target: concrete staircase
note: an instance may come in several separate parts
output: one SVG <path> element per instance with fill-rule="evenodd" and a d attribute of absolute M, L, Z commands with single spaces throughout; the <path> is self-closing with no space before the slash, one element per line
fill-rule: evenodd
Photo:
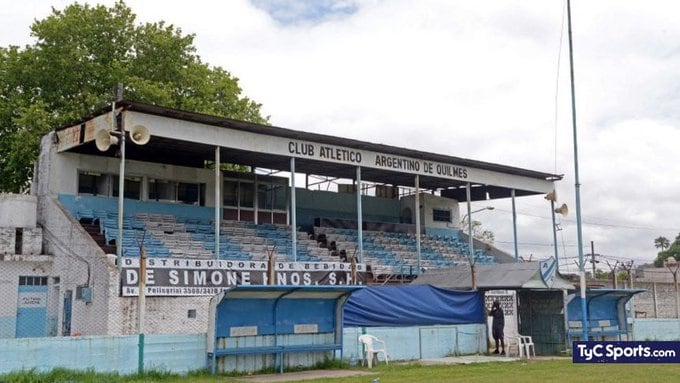
<path fill-rule="evenodd" d="M 116 254 L 116 248 L 115 244 L 111 245 L 106 244 L 104 235 L 100 232 L 100 228 L 98 224 L 91 223 L 81 219 L 80 223 L 81 225 L 102 249 L 105 253 L 110 254 Z"/>

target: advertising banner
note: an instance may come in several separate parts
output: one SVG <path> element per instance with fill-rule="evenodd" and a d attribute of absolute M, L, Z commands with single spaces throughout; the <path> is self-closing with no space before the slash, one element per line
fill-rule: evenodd
<path fill-rule="evenodd" d="M 364 283 L 366 268 L 364 264 L 356 264 L 356 280 L 352 279 L 352 263 L 318 262 L 274 262 L 273 275 L 269 269 L 269 262 L 262 261 L 213 260 L 162 258 L 146 258 L 145 296 L 190 296 L 213 295 L 228 287 L 239 285 L 360 285 Z M 122 259 L 121 292 L 122 296 L 139 296 L 139 258 L 125 257 Z M 273 276 L 274 283 L 269 282 Z"/>

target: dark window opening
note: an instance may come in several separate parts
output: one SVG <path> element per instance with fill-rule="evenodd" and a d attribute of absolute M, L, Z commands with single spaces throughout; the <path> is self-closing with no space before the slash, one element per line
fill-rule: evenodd
<path fill-rule="evenodd" d="M 449 210 L 433 209 L 433 221 L 438 222 L 451 222 L 451 211 Z"/>
<path fill-rule="evenodd" d="M 15 233 L 15 254 L 22 254 L 23 240 L 23 228 L 16 228 Z"/>
<path fill-rule="evenodd" d="M 48 284 L 48 277 L 44 276 L 20 276 L 19 279 L 19 285 L 22 286 L 47 286 Z"/>

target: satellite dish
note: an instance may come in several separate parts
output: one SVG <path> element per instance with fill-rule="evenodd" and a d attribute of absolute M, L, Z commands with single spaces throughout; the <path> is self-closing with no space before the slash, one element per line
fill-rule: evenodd
<path fill-rule="evenodd" d="M 97 149 L 103 152 L 107 151 L 111 145 L 115 145 L 118 144 L 118 137 L 112 136 L 108 130 L 104 129 L 98 131 L 95 135 L 95 142 Z"/>
<path fill-rule="evenodd" d="M 561 204 L 563 205 L 556 209 L 555 208 L 555 212 L 560 214 L 563 216 L 567 216 L 568 212 L 568 208 L 566 204 Z"/>
<path fill-rule="evenodd" d="M 138 145 L 144 145 L 149 142 L 150 138 L 150 134 L 148 128 L 142 125 L 135 125 L 130 132 L 130 137 L 133 142 Z"/>

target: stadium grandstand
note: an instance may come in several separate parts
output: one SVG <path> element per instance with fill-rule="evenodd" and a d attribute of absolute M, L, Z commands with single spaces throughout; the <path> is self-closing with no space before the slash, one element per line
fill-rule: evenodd
<path fill-rule="evenodd" d="M 2 218 L 2 259 L 15 267 L 2 267 L 2 280 L 17 281 L 12 294 L 5 294 L 0 337 L 83 335 L 115 335 L 136 333 L 139 280 L 145 281 L 147 333 L 205 332 L 208 325 L 208 301 L 225 287 L 236 285 L 335 285 L 408 283 L 424 269 L 468 267 L 470 263 L 486 264 L 515 262 L 515 257 L 464 235 L 459 218 L 469 212 L 471 202 L 551 193 L 559 175 L 398 147 L 250 123 L 121 100 L 77 122 L 56 129 L 43 138 L 29 196 L 3 196 L 2 209 L 13 209 L 13 219 Z M 22 296 L 35 298 L 30 316 L 37 325 L 24 328 L 17 310 Z M 140 279 L 140 258 L 145 258 L 146 277 Z"/>

